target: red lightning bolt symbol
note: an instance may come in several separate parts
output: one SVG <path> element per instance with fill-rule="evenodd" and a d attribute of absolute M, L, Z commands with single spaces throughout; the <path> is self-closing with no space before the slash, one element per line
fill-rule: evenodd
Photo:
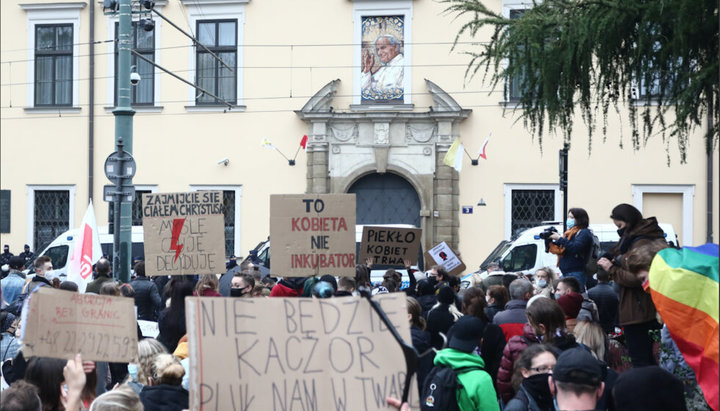
<path fill-rule="evenodd" d="M 177 244 L 180 233 L 185 221 L 185 218 L 181 219 L 174 219 L 173 224 L 171 242 L 170 250 L 175 250 L 175 257 L 174 261 L 176 261 L 178 257 L 184 246 L 184 245 L 180 244 L 180 245 Z"/>

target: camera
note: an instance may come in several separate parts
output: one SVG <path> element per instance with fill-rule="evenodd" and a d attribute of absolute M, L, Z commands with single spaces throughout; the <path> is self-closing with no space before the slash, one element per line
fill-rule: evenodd
<path fill-rule="evenodd" d="M 135 86 L 136 85 L 141 81 L 141 76 L 136 72 L 131 72 L 130 75 L 130 80 L 131 84 Z"/>
<path fill-rule="evenodd" d="M 550 238 L 552 234 L 557 233 L 558 233 L 557 229 L 555 227 L 551 227 L 547 228 L 537 236 L 545 241 L 545 252 L 548 253 L 549 251 L 549 247 L 552 240 Z"/>

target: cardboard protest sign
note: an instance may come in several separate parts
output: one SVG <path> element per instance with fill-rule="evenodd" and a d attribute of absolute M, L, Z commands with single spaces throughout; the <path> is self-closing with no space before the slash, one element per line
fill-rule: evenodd
<path fill-rule="evenodd" d="M 465 264 L 460 259 L 448 245 L 446 242 L 439 243 L 423 255 L 426 263 L 426 267 L 430 267 L 432 265 L 442 265 L 445 270 L 450 274 L 455 275 L 462 273 L 466 268 Z"/>
<path fill-rule="evenodd" d="M 385 408 L 385 396 L 402 396 L 406 367 L 401 348 L 365 299 L 354 297 L 323 299 L 295 298 L 274 298 L 264 299 L 187 297 L 185 301 L 190 363 L 189 379 L 190 391 L 190 410 L 283 410 L 300 409 L 321 411 L 338 409 L 373 410 Z M 411 341 L 407 317 L 406 298 L 402 292 L 375 297 L 404 340 Z M 410 404 L 417 404 L 417 387 L 413 382 L 410 389 Z"/>
<path fill-rule="evenodd" d="M 270 199 L 270 236 L 272 243 L 272 260 L 271 271 L 273 275 L 286 277 L 330 274 L 338 276 L 354 276 L 356 261 L 355 227 L 356 213 L 355 194 L 303 194 L 299 195 L 272 195 Z"/>
<path fill-rule="evenodd" d="M 132 298 L 73 293 L 41 286 L 38 291 L 32 294 L 27 308 L 28 312 L 24 323 L 22 351 L 25 357 L 38 356 L 68 359 L 73 358 L 77 353 L 81 353 L 83 360 L 114 362 L 130 362 L 137 356 L 137 332 L 134 314 L 134 302 Z"/>
<path fill-rule="evenodd" d="M 404 266 L 404 259 L 410 260 L 413 264 L 417 262 L 419 254 L 422 230 L 415 228 L 400 228 L 377 226 L 364 226 L 358 261 L 365 262 L 367 258 L 372 258 L 375 265 Z"/>
<path fill-rule="evenodd" d="M 198 191 L 186 193 L 151 193 L 142 195 L 142 204 L 146 274 L 151 276 L 166 275 L 201 274 L 216 274 L 225 271 L 225 240 L 222 191 Z"/>

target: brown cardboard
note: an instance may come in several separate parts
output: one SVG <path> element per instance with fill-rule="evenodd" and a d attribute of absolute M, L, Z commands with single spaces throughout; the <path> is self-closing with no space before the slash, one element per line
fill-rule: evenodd
<path fill-rule="evenodd" d="M 436 245 L 424 253 L 425 269 L 429 270 L 432 265 L 441 265 L 452 275 L 458 275 L 465 271 L 466 267 L 465 265 L 456 253 L 448 246 L 446 242 L 443 242 Z M 444 252 L 446 256 L 444 260 L 440 255 L 441 252 Z M 448 268 L 452 268 L 449 271 Z"/>
<path fill-rule="evenodd" d="M 143 194 L 142 201 L 145 259 L 146 274 L 150 276 L 171 275 L 217 274 L 225 271 L 225 240 L 223 206 L 223 196 L 221 191 L 198 191 L 186 193 L 155 193 Z M 173 239 L 174 231 L 178 235 Z"/>
<path fill-rule="evenodd" d="M 28 310 L 27 317 L 24 322 L 22 351 L 25 357 L 36 356 L 67 359 L 73 358 L 78 352 L 82 354 L 83 360 L 113 362 L 130 362 L 137 356 L 137 331 L 134 310 L 134 302 L 131 298 L 75 293 L 43 287 L 31 295 Z"/>
<path fill-rule="evenodd" d="M 385 396 L 401 397 L 406 368 L 402 350 L 365 299 L 358 297 L 347 297 L 324 299 L 296 298 L 213 298 L 189 297 L 185 299 L 190 363 L 189 381 L 191 410 L 306 410 L 327 411 L 339 409 L 358 410 L 388 409 L 385 405 Z M 411 341 L 404 292 L 375 297 L 405 341 Z M 410 390 L 410 404 L 417 405 L 417 389 L 414 377 Z"/>
<path fill-rule="evenodd" d="M 271 195 L 270 202 L 271 272 L 273 276 L 290 277 L 330 274 L 337 276 L 354 276 L 356 263 L 355 220 L 356 213 L 355 194 L 302 194 L 300 195 Z"/>
<path fill-rule="evenodd" d="M 418 260 L 422 230 L 415 228 L 398 228 L 378 226 L 364 226 L 363 231 L 358 261 L 364 263 L 367 258 L 372 258 L 374 265 L 404 266 L 404 259 L 410 260 L 412 264 L 416 264 Z"/>

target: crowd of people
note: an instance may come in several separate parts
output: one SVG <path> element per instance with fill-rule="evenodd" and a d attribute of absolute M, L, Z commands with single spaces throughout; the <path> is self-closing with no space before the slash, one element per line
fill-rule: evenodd
<path fill-rule="evenodd" d="M 43 274 L 52 270 L 52 262 L 46 256 L 35 259 L 32 279 L 23 274 L 25 258 L 13 255 L 8 259 L 9 271 L 2 280 L 3 307 L 0 316 L 2 379 L 1 410 L 150 410 L 169 411 L 189 409 L 189 352 L 184 301 L 187 296 L 248 298 L 287 297 L 341 298 L 357 294 L 362 287 L 376 294 L 405 292 L 412 344 L 419 355 L 416 376 L 419 404 L 422 409 L 495 410 L 662 410 L 709 409 L 691 371 L 658 315 L 646 285 L 651 262 L 657 252 L 668 246 L 655 219 L 644 217 L 631 205 L 619 204 L 610 214 L 621 240 L 597 261 L 597 273 L 588 276 L 586 265 L 593 241 L 587 213 L 579 207 L 569 210 L 566 233 L 552 235 L 550 251 L 558 255 L 560 274 L 549 266 L 532 273 L 506 273 L 496 263 L 474 278 L 470 286 L 462 289 L 459 278 L 448 273 L 441 265 L 422 272 L 413 269 L 410 261 L 405 261 L 410 286 L 402 288 L 402 274 L 392 269 L 386 272 L 380 285 L 371 283 L 371 261 L 356 266 L 356 277 L 268 277 L 248 260 L 238 265 L 232 260 L 223 275 L 147 277 L 143 260 L 136 258 L 133 279 L 128 285 L 114 282 L 109 261 L 102 257 L 94 267 L 95 279 L 88 284 L 85 292 L 134 298 L 138 320 L 158 323 L 156 338 L 144 338 L 138 326 L 138 355 L 130 363 L 84 362 L 80 355 L 70 360 L 35 357 L 25 359 L 20 348 L 22 302 L 39 287 L 51 287 L 77 293 L 78 284 L 48 280 Z M 398 398 L 387 398 L 389 406 L 410 409 Z"/>

